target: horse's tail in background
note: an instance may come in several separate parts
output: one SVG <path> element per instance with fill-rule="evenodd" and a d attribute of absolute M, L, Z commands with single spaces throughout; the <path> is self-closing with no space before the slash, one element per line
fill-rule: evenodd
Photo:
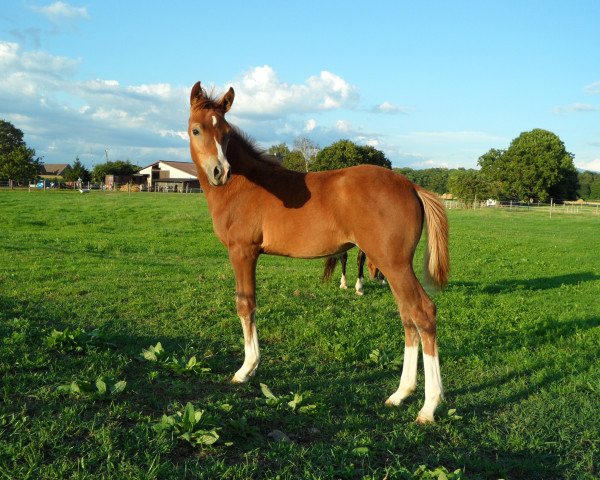
<path fill-rule="evenodd" d="M 336 256 L 332 256 L 325 259 L 324 270 L 322 280 L 324 281 L 328 281 L 330 280 L 336 265 L 340 257 Z"/>
<path fill-rule="evenodd" d="M 443 288 L 447 284 L 450 268 L 448 241 L 449 233 L 448 220 L 444 206 L 436 194 L 415 185 L 416 192 L 423 206 L 425 214 L 428 241 L 425 256 L 425 267 L 424 269 L 426 282 L 439 288 Z"/>

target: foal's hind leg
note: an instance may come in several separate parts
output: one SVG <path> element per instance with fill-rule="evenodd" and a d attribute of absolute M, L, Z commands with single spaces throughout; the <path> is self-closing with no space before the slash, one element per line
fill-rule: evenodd
<path fill-rule="evenodd" d="M 416 383 L 416 372 L 418 353 L 418 334 L 421 339 L 423 350 L 423 361 L 425 377 L 425 402 L 416 419 L 417 423 L 424 423 L 433 422 L 435 410 L 443 398 L 443 389 L 440 370 L 436 334 L 436 308 L 414 275 L 412 269 L 404 269 L 404 271 L 395 271 L 388 279 L 397 301 L 406 333 L 406 341 L 405 360 L 399 388 L 387 401 L 387 405 L 398 405 L 414 390 Z"/>
<path fill-rule="evenodd" d="M 366 258 L 366 254 L 361 250 L 359 249 L 357 257 L 358 277 L 355 286 L 355 291 L 357 295 L 363 295 L 364 267 L 365 262 Z"/>
<path fill-rule="evenodd" d="M 411 321 L 404 325 L 405 337 L 405 345 L 403 367 L 399 387 L 397 391 L 389 397 L 385 403 L 389 406 L 399 406 L 408 397 L 414 392 L 417 382 L 417 372 L 419 349 L 419 337 L 418 332 Z"/>
<path fill-rule="evenodd" d="M 347 285 L 346 270 L 348 256 L 347 252 L 343 252 L 339 257 L 341 264 L 342 274 L 340 282 L 340 288 L 343 289 L 348 289 Z"/>

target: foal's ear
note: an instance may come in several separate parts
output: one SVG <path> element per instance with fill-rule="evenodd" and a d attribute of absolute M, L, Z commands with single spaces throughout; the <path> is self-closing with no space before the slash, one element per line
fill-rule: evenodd
<path fill-rule="evenodd" d="M 201 82 L 199 81 L 195 83 L 195 84 L 192 88 L 190 98 L 190 105 L 194 105 L 197 101 L 203 97 L 203 92 L 201 86 Z"/>
<path fill-rule="evenodd" d="M 228 91 L 223 97 L 220 102 L 221 107 L 223 108 L 224 112 L 228 112 L 231 107 L 232 106 L 235 95 L 234 89 L 231 86 Z"/>

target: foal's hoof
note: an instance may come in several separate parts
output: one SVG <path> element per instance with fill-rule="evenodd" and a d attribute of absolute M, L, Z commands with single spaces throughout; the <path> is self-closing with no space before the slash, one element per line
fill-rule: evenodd
<path fill-rule="evenodd" d="M 399 392 L 397 391 L 389 397 L 385 402 L 385 405 L 389 407 L 395 407 L 400 406 L 403 402 L 412 392 L 413 391 L 401 391 Z"/>
<path fill-rule="evenodd" d="M 428 424 L 435 423 L 434 417 L 433 416 L 429 417 L 430 416 L 421 413 L 420 412 L 415 421 L 415 423 L 422 425 Z"/>
<path fill-rule="evenodd" d="M 250 377 L 248 376 L 243 376 L 237 373 L 233 376 L 231 382 L 235 384 L 240 384 L 248 382 L 248 381 Z"/>

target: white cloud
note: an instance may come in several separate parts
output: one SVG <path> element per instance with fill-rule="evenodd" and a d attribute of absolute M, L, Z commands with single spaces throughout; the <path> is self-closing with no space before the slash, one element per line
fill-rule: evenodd
<path fill-rule="evenodd" d="M 309 132 L 313 131 L 316 127 L 316 120 L 314 119 L 310 119 L 306 122 L 304 130 L 307 132 Z"/>
<path fill-rule="evenodd" d="M 600 172 L 600 158 L 598 158 L 585 162 L 578 162 L 576 159 L 576 166 L 581 169 L 586 170 L 594 171 L 596 172 Z"/>
<path fill-rule="evenodd" d="M 589 94 L 592 95 L 600 94 L 600 81 L 598 81 L 584 87 L 584 91 Z"/>
<path fill-rule="evenodd" d="M 335 129 L 342 133 L 346 134 L 351 132 L 351 127 L 350 123 L 344 120 L 339 120 L 335 122 Z"/>
<path fill-rule="evenodd" d="M 18 54 L 19 46 L 17 43 L 0 41 L 0 66 L 3 66 L 11 64 L 18 60 Z"/>
<path fill-rule="evenodd" d="M 446 143 L 451 142 L 458 142 L 462 143 L 466 142 L 471 143 L 475 143 L 496 141 L 505 141 L 501 138 L 484 132 L 470 131 L 433 131 L 429 132 L 425 131 L 413 132 L 399 136 L 400 138 L 421 141 L 426 140 L 429 142 L 442 142 Z"/>
<path fill-rule="evenodd" d="M 392 114 L 404 114 L 408 113 L 408 107 L 398 106 L 393 104 L 387 101 L 386 101 L 381 104 L 374 107 L 373 111 L 377 113 Z"/>
<path fill-rule="evenodd" d="M 598 107 L 588 104 L 578 103 L 576 103 L 572 105 L 572 109 L 575 111 L 585 112 L 589 112 L 598 111 L 599 109 Z"/>
<path fill-rule="evenodd" d="M 174 137 L 179 138 L 186 141 L 188 140 L 188 134 L 187 130 L 175 131 L 177 130 L 160 130 L 159 133 L 162 137 Z"/>
<path fill-rule="evenodd" d="M 600 107 L 589 104 L 577 102 L 567 106 L 558 106 L 553 109 L 554 113 L 558 115 L 575 112 L 575 113 L 584 112 L 593 112 L 600 111 Z"/>
<path fill-rule="evenodd" d="M 128 87 L 129 91 L 133 92 L 150 97 L 156 97 L 169 98 L 173 91 L 171 85 L 164 83 L 158 84 L 146 84 L 135 86 Z"/>
<path fill-rule="evenodd" d="M 115 80 L 110 80 L 94 79 L 82 83 L 81 87 L 91 92 L 112 92 L 116 91 L 119 87 L 119 82 Z"/>
<path fill-rule="evenodd" d="M 59 0 L 49 5 L 42 7 L 31 6 L 31 9 L 43 15 L 53 23 L 58 24 L 66 22 L 71 22 L 82 19 L 86 20 L 91 19 L 85 7 L 75 7 Z"/>
<path fill-rule="evenodd" d="M 281 81 L 274 70 L 270 66 L 266 65 L 261 67 L 256 67 L 248 71 L 239 79 L 232 84 L 236 92 L 236 117 L 270 116 L 272 117 L 297 113 L 309 113 L 344 108 L 354 108 L 358 99 L 357 89 L 340 77 L 328 71 L 323 71 L 317 76 L 311 76 L 303 84 L 292 84 Z"/>

